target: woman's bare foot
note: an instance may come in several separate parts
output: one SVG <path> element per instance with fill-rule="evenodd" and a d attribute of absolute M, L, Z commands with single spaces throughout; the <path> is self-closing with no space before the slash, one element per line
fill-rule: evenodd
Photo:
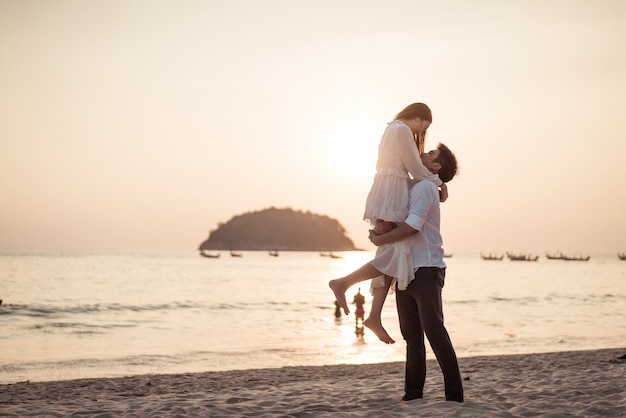
<path fill-rule="evenodd" d="M 329 281 L 329 286 L 333 292 L 338 303 L 341 308 L 343 308 L 345 315 L 349 315 L 350 312 L 348 306 L 345 296 L 345 293 L 347 289 L 343 287 L 339 279 Z"/>
<path fill-rule="evenodd" d="M 369 329 L 383 342 L 387 344 L 392 344 L 396 342 L 391 338 L 382 325 L 380 321 L 375 321 L 368 317 L 364 322 L 364 325 Z"/>

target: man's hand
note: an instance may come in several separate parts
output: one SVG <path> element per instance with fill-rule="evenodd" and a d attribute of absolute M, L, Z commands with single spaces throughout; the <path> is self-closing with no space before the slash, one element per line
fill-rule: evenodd
<path fill-rule="evenodd" d="M 380 235 L 374 232 L 374 230 L 369 230 L 369 240 L 376 246 L 378 246 L 382 245 Z"/>
<path fill-rule="evenodd" d="M 369 235 L 369 239 L 374 245 L 379 246 L 402 240 L 407 238 L 415 233 L 419 232 L 411 227 L 405 223 L 402 223 L 388 232 L 381 234 L 377 234 L 372 230 L 370 230 Z"/>
<path fill-rule="evenodd" d="M 388 232 L 397 227 L 397 224 L 393 222 L 378 220 L 376 223 L 376 225 L 371 231 L 378 235 Z"/>

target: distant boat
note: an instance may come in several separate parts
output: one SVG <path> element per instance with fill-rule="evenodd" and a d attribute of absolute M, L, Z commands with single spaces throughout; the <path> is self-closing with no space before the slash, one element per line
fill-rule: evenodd
<path fill-rule="evenodd" d="M 444 258 L 449 258 L 453 257 L 453 254 L 445 254 L 444 252 Z"/>
<path fill-rule="evenodd" d="M 328 255 L 331 258 L 336 259 L 340 259 L 343 257 L 340 255 L 334 254 L 333 252 L 329 252 Z"/>
<path fill-rule="evenodd" d="M 540 256 L 533 256 L 529 254 L 515 254 L 507 252 L 506 254 L 510 261 L 537 261 L 539 257 Z"/>
<path fill-rule="evenodd" d="M 279 255 L 278 251 L 269 251 L 269 255 L 274 257 L 278 257 Z"/>
<path fill-rule="evenodd" d="M 555 254 L 550 254 L 546 253 L 546 258 L 553 260 L 577 261 L 588 261 L 590 258 L 590 256 L 582 257 L 584 256 L 569 256 L 564 254 L 560 252 L 559 252 Z"/>
<path fill-rule="evenodd" d="M 232 249 L 230 252 L 231 257 L 242 257 L 242 253 L 233 251 Z"/>
<path fill-rule="evenodd" d="M 504 256 L 505 255 L 494 255 L 492 254 L 484 255 L 481 253 L 480 255 L 482 260 L 494 260 L 498 261 L 503 260 Z"/>
<path fill-rule="evenodd" d="M 587 261 L 591 258 L 590 257 L 589 255 L 585 257 L 581 256 L 572 256 L 574 257 L 569 256 L 565 256 L 563 259 L 563 260 L 568 261 Z"/>
<path fill-rule="evenodd" d="M 327 257 L 331 254 L 328 252 L 324 252 L 320 251 L 319 255 L 323 257 Z"/>
<path fill-rule="evenodd" d="M 626 253 L 622 252 L 620 253 L 618 253 L 618 258 L 621 260 L 626 260 Z"/>
<path fill-rule="evenodd" d="M 546 251 L 546 258 L 553 260 L 559 259 L 560 260 L 565 259 L 565 255 L 563 253 L 559 252 L 558 252 L 554 254 L 548 254 Z"/>
<path fill-rule="evenodd" d="M 208 258 L 219 258 L 221 254 L 222 253 L 213 254 L 207 253 L 203 250 L 201 250 L 200 253 L 201 256 Z"/>

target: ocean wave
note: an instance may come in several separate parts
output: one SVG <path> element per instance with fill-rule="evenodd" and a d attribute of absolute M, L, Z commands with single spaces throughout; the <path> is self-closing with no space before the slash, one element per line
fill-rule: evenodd
<path fill-rule="evenodd" d="M 160 311 L 193 309 L 204 308 L 207 306 L 194 302 L 173 302 L 162 304 L 128 305 L 115 303 L 103 304 L 83 304 L 66 306 L 37 304 L 30 305 L 20 304 L 4 304 L 0 306 L 0 315 L 18 315 L 30 317 L 50 317 L 67 314 L 71 315 L 98 314 L 108 312 L 131 312 Z"/>
<path fill-rule="evenodd" d="M 253 311 L 258 310 L 289 311 L 307 310 L 311 307 L 304 303 L 271 301 L 267 302 L 255 302 L 221 303 L 212 304 L 193 301 L 185 301 L 156 304 L 148 304 L 138 305 L 114 303 L 106 303 L 67 305 L 39 304 L 6 304 L 0 305 L 0 316 L 17 316 L 50 318 L 68 315 L 96 315 L 110 313 L 133 313 L 195 310 L 214 311 Z"/>

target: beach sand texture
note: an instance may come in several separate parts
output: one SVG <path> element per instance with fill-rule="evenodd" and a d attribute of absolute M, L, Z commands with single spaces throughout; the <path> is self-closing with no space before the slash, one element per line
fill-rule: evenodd
<path fill-rule="evenodd" d="M 403 362 L 359 365 L 342 365 L 307 367 L 294 367 L 169 375 L 145 375 L 108 379 L 86 379 L 46 382 L 24 382 L 0 386 L 0 417 L 58 417 L 62 416 L 101 417 L 275 417 L 423 417 L 442 416 L 475 417 L 552 417 L 581 416 L 626 417 L 626 362 L 616 358 L 626 353 L 626 348 L 522 355 L 459 358 L 465 389 L 466 403 L 445 402 L 443 396 L 443 380 L 437 363 L 429 360 L 424 399 L 402 402 Z"/>

